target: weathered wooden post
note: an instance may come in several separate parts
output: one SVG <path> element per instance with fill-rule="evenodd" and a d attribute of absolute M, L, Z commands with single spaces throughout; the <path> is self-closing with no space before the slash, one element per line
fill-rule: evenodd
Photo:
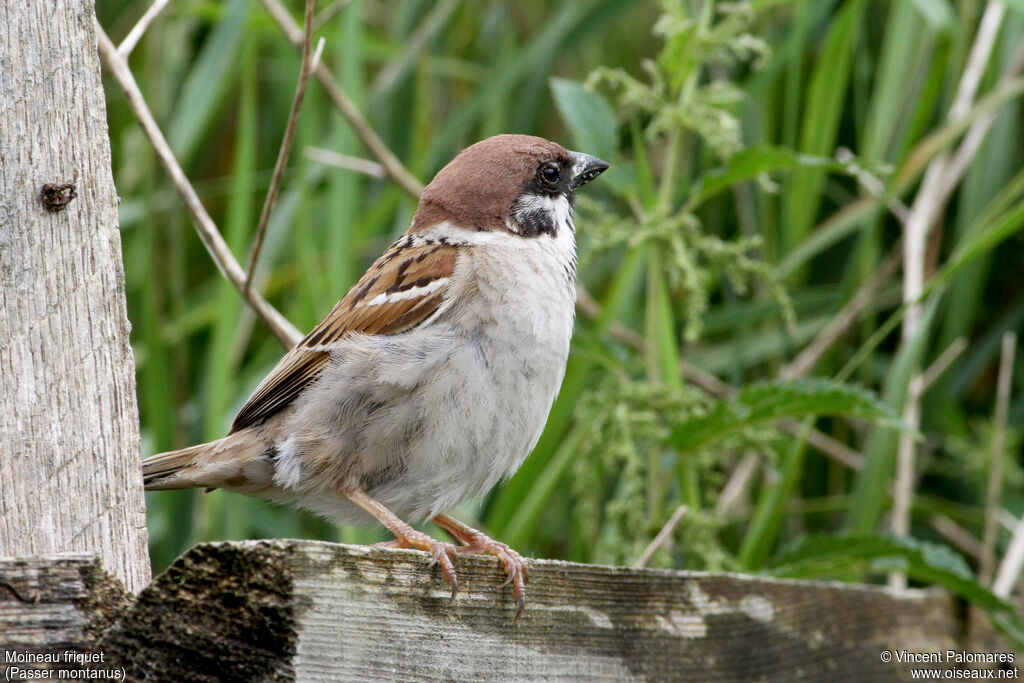
<path fill-rule="evenodd" d="M 52 0 L 45 2 L 0 1 L 0 199 L 0 556 L 15 557 L 84 551 L 99 556 L 103 568 L 135 593 L 150 582 L 141 476 L 133 358 L 129 342 L 119 236 L 106 113 L 97 52 L 93 0 Z"/>

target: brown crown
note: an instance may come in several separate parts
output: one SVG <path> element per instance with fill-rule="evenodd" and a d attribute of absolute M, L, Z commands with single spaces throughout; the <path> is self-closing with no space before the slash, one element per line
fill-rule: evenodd
<path fill-rule="evenodd" d="M 467 229 L 502 230 L 524 185 L 531 181 L 542 160 L 553 158 L 563 160 L 568 158 L 568 152 L 558 144 L 539 137 L 505 134 L 487 138 L 463 150 L 437 174 L 423 192 L 409 231 L 417 231 L 445 221 Z"/>

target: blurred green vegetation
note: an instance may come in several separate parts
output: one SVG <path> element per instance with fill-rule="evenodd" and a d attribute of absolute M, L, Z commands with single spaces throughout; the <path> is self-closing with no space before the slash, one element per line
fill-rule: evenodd
<path fill-rule="evenodd" d="M 517 475 L 482 501 L 468 501 L 454 513 L 531 556 L 631 564 L 681 504 L 688 510 L 650 565 L 795 574 L 821 534 L 850 538 L 848 557 L 830 575 L 872 581 L 895 569 L 928 581 L 971 574 L 958 556 L 951 562 L 906 541 L 867 542 L 886 535 L 897 446 L 910 378 L 962 337 L 967 346 L 923 394 L 910 536 L 928 547 L 949 544 L 948 521 L 970 539 L 981 540 L 993 433 L 1004 434 L 1002 507 L 1014 519 L 1022 516 L 1020 437 L 1024 423 L 1024 363 L 1015 364 L 1007 427 L 992 423 L 1001 336 L 1024 322 L 1023 167 L 1019 79 L 1000 90 L 997 81 L 1015 60 L 1024 32 L 1021 3 L 1009 3 L 980 81 L 979 108 L 952 122 L 947 118 L 986 4 L 979 1 L 757 0 L 746 2 L 605 0 L 440 2 L 355 0 L 315 30 L 327 40 L 323 59 L 399 159 L 424 182 L 462 147 L 499 131 L 538 134 L 605 158 L 614 165 L 578 201 L 581 277 L 589 302 L 581 308 L 566 380 L 540 443 Z M 283 352 L 208 258 L 182 204 L 112 80 L 109 113 L 146 455 L 223 436 L 237 408 Z M 131 56 L 131 67 L 189 178 L 243 264 L 279 147 L 299 69 L 299 55 L 255 0 L 181 1 L 168 5 Z M 313 160 L 311 146 L 373 160 L 314 79 L 306 97 L 288 170 L 256 278 L 260 290 L 302 330 L 309 330 L 409 222 L 415 202 L 394 183 Z M 340 529 L 302 512 L 231 494 L 186 492 L 147 494 L 151 548 L 156 571 L 197 540 L 285 536 L 368 542 L 386 539 L 381 529 Z M 956 146 L 985 109 L 997 117 L 927 241 L 925 315 L 914 343 L 900 343 L 901 275 L 885 264 L 900 256 L 900 206 L 912 206 L 927 162 Z M 846 329 L 800 373 L 789 365 L 882 270 L 888 272 Z M 148 1 L 100 2 L 100 22 L 117 43 L 143 13 Z M 857 456 L 845 464 L 819 447 L 825 435 Z M 995 552 L 1000 558 L 1010 535 L 1000 529 Z M 955 546 L 975 565 L 970 542 Z"/>

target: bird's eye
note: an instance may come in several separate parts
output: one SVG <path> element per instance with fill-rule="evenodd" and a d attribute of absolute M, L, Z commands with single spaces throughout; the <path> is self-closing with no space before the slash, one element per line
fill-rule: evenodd
<path fill-rule="evenodd" d="M 540 177 L 546 184 L 555 185 L 559 179 L 560 175 L 560 170 L 557 164 L 549 162 L 542 166 L 539 172 Z"/>

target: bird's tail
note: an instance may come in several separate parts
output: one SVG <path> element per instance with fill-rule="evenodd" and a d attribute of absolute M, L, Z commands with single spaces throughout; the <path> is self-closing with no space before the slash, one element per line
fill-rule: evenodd
<path fill-rule="evenodd" d="M 198 457 L 206 452 L 212 444 L 201 444 L 184 449 L 157 454 L 143 461 L 143 479 L 146 490 L 160 490 L 186 488 L 197 486 L 190 477 L 183 476 L 183 472 L 192 467 Z"/>
<path fill-rule="evenodd" d="M 208 489 L 225 488 L 245 493 L 258 494 L 273 485 L 273 467 L 271 459 L 265 456 L 265 445 L 249 433 L 244 432 L 234 434 L 216 441 L 155 455 L 142 462 L 143 479 L 146 490 L 161 490 L 200 487 Z"/>

